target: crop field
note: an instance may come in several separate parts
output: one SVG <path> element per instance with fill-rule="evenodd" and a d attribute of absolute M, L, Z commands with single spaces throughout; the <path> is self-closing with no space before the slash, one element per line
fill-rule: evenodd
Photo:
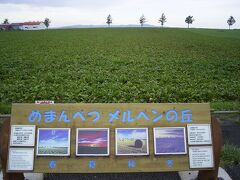
<path fill-rule="evenodd" d="M 148 140 L 142 140 L 143 144 L 143 146 L 141 147 L 135 147 L 134 142 L 135 144 L 135 140 L 126 140 L 122 141 L 118 140 L 117 149 L 117 153 L 120 154 L 142 154 L 147 153 L 147 143 L 146 141 Z"/>
<path fill-rule="evenodd" d="M 33 31 L 0 32 L 0 97 L 1 107 L 16 102 L 34 102 L 34 100 L 53 100 L 57 102 L 140 102 L 210 102 L 214 105 L 224 104 L 220 108 L 239 108 L 240 94 L 240 30 L 223 30 L 156 28 L 100 28 L 98 29 L 76 29 Z"/>
<path fill-rule="evenodd" d="M 64 155 L 68 153 L 68 147 L 39 147 L 38 149 L 38 153 L 42 155 L 47 154 L 55 155 L 58 154 Z"/>

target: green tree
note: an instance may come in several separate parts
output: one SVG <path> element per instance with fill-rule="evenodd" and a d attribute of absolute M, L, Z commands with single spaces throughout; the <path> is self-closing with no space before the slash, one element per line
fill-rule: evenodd
<path fill-rule="evenodd" d="M 110 27 L 110 25 L 112 22 L 112 18 L 110 14 L 107 16 L 107 21 L 105 22 L 109 25 L 107 26 Z"/>
<path fill-rule="evenodd" d="M 48 30 L 48 26 L 49 27 L 51 22 L 49 18 L 45 18 L 44 22 L 43 22 L 47 28 Z"/>
<path fill-rule="evenodd" d="M 193 19 L 193 16 L 188 15 L 190 16 L 186 17 L 185 21 L 188 25 L 188 29 L 189 28 L 189 24 L 192 24 L 194 20 L 195 21 L 194 17 Z"/>
<path fill-rule="evenodd" d="M 161 16 L 158 21 L 160 23 L 161 23 L 162 28 L 163 26 L 166 21 L 167 23 L 166 18 L 166 17 L 164 13 L 163 12 Z"/>
<path fill-rule="evenodd" d="M 142 15 L 139 20 L 141 25 L 142 28 L 143 26 L 146 21 L 146 19 L 144 15 Z"/>
<path fill-rule="evenodd" d="M 9 24 L 9 23 L 8 19 L 5 19 L 3 23 L 4 24 Z"/>
<path fill-rule="evenodd" d="M 232 26 L 236 21 L 233 16 L 230 16 L 228 20 L 227 19 L 228 26 L 229 24 L 229 30 L 231 25 Z"/>

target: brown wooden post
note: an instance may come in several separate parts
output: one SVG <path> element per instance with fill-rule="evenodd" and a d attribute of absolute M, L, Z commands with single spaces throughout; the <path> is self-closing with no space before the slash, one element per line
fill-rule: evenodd
<path fill-rule="evenodd" d="M 214 169 L 212 170 L 200 170 L 198 176 L 199 180 L 217 180 L 218 178 L 218 171 L 220 162 L 220 158 L 222 143 L 222 134 L 220 124 L 218 120 L 216 118 L 212 117 L 211 119 L 212 127 L 213 148 L 214 154 Z"/>
<path fill-rule="evenodd" d="M 24 176 L 23 173 L 7 173 L 7 167 L 8 151 L 10 136 L 10 118 L 7 118 L 4 122 L 2 128 L 1 127 L 0 138 L 0 144 L 1 162 L 2 166 L 3 178 L 5 180 L 24 180 Z"/>

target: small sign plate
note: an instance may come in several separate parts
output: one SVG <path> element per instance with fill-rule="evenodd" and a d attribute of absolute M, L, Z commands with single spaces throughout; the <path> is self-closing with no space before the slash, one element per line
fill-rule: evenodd
<path fill-rule="evenodd" d="M 188 144 L 191 145 L 204 145 L 204 144 L 208 145 L 212 144 L 211 129 L 211 128 L 210 124 L 189 124 L 187 125 L 188 137 Z"/>
<path fill-rule="evenodd" d="M 34 157 L 34 148 L 11 148 L 9 149 L 9 153 L 8 170 L 11 171 L 33 171 Z"/>
<path fill-rule="evenodd" d="M 11 127 L 11 131 L 10 146 L 34 146 L 35 144 L 35 125 L 12 125 Z"/>
<path fill-rule="evenodd" d="M 189 147 L 189 158 L 190 168 L 199 168 L 197 169 L 206 168 L 212 168 L 214 167 L 213 158 L 213 150 L 212 146 L 192 146 L 194 147 Z"/>

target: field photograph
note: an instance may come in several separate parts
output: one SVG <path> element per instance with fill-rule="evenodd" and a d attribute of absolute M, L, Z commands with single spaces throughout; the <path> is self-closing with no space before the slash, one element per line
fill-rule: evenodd
<path fill-rule="evenodd" d="M 76 155 L 79 156 L 108 156 L 109 154 L 109 128 L 77 128 L 76 148 Z"/>
<path fill-rule="evenodd" d="M 187 153 L 186 146 L 186 142 L 185 127 L 162 127 L 160 128 L 154 128 L 154 147 L 155 153 L 156 155 L 165 154 L 185 154 Z"/>
<path fill-rule="evenodd" d="M 146 128 L 116 128 L 115 132 L 115 136 L 116 140 L 115 139 L 116 147 L 116 155 L 147 155 L 149 154 L 148 145 L 148 129 Z"/>
<path fill-rule="evenodd" d="M 38 129 L 37 148 L 37 156 L 69 156 L 70 154 L 70 129 L 68 128 L 40 128 Z"/>

